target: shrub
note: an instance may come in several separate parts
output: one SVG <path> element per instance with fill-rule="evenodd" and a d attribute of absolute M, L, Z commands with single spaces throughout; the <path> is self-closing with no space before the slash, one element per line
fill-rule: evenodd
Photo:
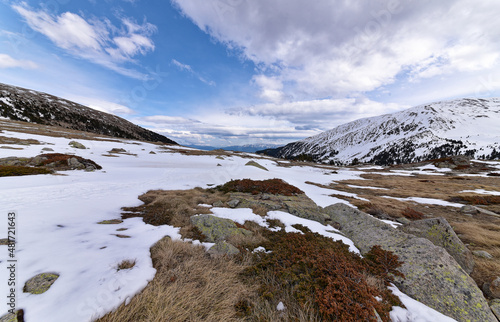
<path fill-rule="evenodd" d="M 0 166 L 0 177 L 13 176 L 35 175 L 40 174 L 49 174 L 53 172 L 49 170 L 44 168 L 40 168 L 24 166 Z"/>
<path fill-rule="evenodd" d="M 257 181 L 249 179 L 243 179 L 241 180 L 232 180 L 221 186 L 218 186 L 217 189 L 225 193 L 232 192 L 239 192 L 257 194 L 262 193 L 275 194 L 279 194 L 289 196 L 299 194 L 304 194 L 304 192 L 297 188 L 287 183 L 280 179 L 270 179 L 261 181 Z"/>
<path fill-rule="evenodd" d="M 268 242 L 264 244 L 264 248 L 273 251 L 265 254 L 261 253 L 257 254 L 256 264 L 246 269 L 244 274 L 251 283 L 259 282 L 259 295 L 263 300 L 275 302 L 284 297 L 286 292 L 290 292 L 295 300 L 303 307 L 307 307 L 312 302 L 313 308 L 323 320 L 349 321 L 374 320 L 374 309 L 379 313 L 383 320 L 389 321 L 389 312 L 393 305 L 401 305 L 398 299 L 385 289 L 381 290 L 367 281 L 367 276 L 375 276 L 386 285 L 391 281 L 390 273 L 402 276 L 396 269 L 401 265 L 396 256 L 379 248 L 373 248 L 369 254 L 369 258 L 363 258 L 349 251 L 348 246 L 339 241 L 335 241 L 315 233 L 300 225 L 293 225 L 304 233 L 267 232 Z M 376 301 L 375 296 L 381 297 L 382 301 Z M 270 280 L 269 276 L 275 277 Z"/>
<path fill-rule="evenodd" d="M 500 204 L 500 196 L 482 196 L 472 195 L 466 196 L 468 195 L 464 196 L 455 196 L 448 199 L 449 201 L 454 202 L 458 202 L 476 205 L 489 205 Z"/>
<path fill-rule="evenodd" d="M 424 214 L 409 207 L 407 207 L 407 208 L 403 210 L 401 214 L 405 217 L 409 219 L 418 220 L 424 218 Z"/>

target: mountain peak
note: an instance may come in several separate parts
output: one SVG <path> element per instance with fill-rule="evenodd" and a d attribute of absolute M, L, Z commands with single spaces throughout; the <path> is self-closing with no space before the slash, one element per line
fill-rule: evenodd
<path fill-rule="evenodd" d="M 356 120 L 339 126 L 333 129 L 297 142 L 291 143 L 283 147 L 266 151 L 270 155 L 285 158 L 296 158 L 300 156 L 317 161 L 338 164 L 347 164 L 355 161 L 383 164 L 407 163 L 459 154 L 464 154 L 478 158 L 495 158 L 500 150 L 500 133 L 498 129 L 498 123 L 500 119 L 500 98 L 483 99 L 465 98 L 421 105 L 390 114 Z"/>

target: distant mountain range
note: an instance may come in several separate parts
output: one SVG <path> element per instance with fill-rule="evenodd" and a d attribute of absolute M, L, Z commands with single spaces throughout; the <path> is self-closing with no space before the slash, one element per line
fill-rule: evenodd
<path fill-rule="evenodd" d="M 193 145 L 188 145 L 188 147 L 190 147 L 198 149 L 212 151 L 210 150 L 215 150 L 219 149 L 229 151 L 236 151 L 243 152 L 254 153 L 260 150 L 276 148 L 280 146 L 281 145 L 275 144 L 249 144 L 245 145 L 236 146 L 218 147 L 209 146 Z"/>
<path fill-rule="evenodd" d="M 173 144 L 178 144 L 164 136 L 136 125 L 122 118 L 81 105 L 74 102 L 44 93 L 4 84 L 0 83 L 0 116 L 13 120 L 30 122 L 47 125 L 57 125 L 65 128 L 122 138 L 164 143 Z"/>
<path fill-rule="evenodd" d="M 500 159 L 500 99 L 496 98 L 486 99 L 469 99 L 465 98 L 417 106 L 403 111 L 375 117 L 360 119 L 340 126 L 315 136 L 274 149 L 268 149 L 258 152 L 281 158 L 307 160 L 341 165 L 355 162 L 365 162 L 385 165 L 399 163 L 408 163 L 462 154 L 477 158 L 492 159 Z"/>

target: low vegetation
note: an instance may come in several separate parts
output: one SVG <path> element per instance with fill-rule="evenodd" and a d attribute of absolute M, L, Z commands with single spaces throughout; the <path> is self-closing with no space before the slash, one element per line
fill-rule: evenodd
<path fill-rule="evenodd" d="M 223 185 L 216 188 L 216 189 L 225 193 L 232 192 L 237 192 L 257 194 L 262 193 L 275 194 L 279 194 L 283 195 L 288 196 L 299 194 L 304 194 L 304 192 L 294 186 L 287 183 L 280 179 L 271 179 L 267 180 L 259 181 L 248 179 L 241 180 L 232 180 Z"/>
<path fill-rule="evenodd" d="M 274 232 L 248 221 L 238 227 L 252 231 L 252 236 L 238 236 L 228 241 L 240 249 L 240 254 L 234 257 L 222 256 L 208 256 L 204 248 L 187 243 L 165 238 L 151 248 L 153 264 L 157 271 L 156 276 L 140 294 L 134 297 L 128 305 L 124 305 L 97 321 L 164 321 L 166 316 L 171 321 L 313 321 L 334 320 L 349 321 L 374 320 L 378 313 L 384 322 L 389 320 L 388 313 L 393 305 L 402 305 L 386 288 L 394 275 L 402 275 L 397 270 L 400 264 L 396 256 L 377 247 L 363 258 L 349 251 L 348 246 L 312 232 L 300 225 L 294 225 L 303 233 L 287 233 L 283 230 Z M 230 197 L 222 190 L 252 193 L 297 193 L 298 189 L 280 180 L 255 181 L 249 180 L 235 180 L 215 189 L 204 190 L 199 188 L 182 191 L 150 191 L 138 198 L 144 202 L 142 206 L 124 209 L 123 217 L 140 216 L 149 224 L 167 224 L 180 227 L 184 237 L 203 240 L 204 236 L 191 225 L 189 219 L 192 215 L 211 212 L 204 204 L 226 203 Z M 278 219 L 269 220 L 271 227 L 285 227 Z M 263 246 L 268 252 L 251 253 L 257 246 Z M 284 310 L 276 309 L 281 301 Z"/>
<path fill-rule="evenodd" d="M 51 174 L 52 172 L 51 170 L 43 168 L 24 166 L 1 166 L 0 164 L 0 177 L 13 176 L 37 175 L 40 174 Z"/>

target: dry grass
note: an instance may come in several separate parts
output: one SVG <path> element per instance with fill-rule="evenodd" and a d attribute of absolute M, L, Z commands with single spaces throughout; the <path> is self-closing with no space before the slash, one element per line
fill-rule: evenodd
<path fill-rule="evenodd" d="M 229 197 L 218 191 L 209 191 L 199 188 L 187 190 L 174 190 L 170 191 L 158 190 L 149 191 L 138 198 L 145 203 L 137 207 L 126 207 L 122 208 L 125 212 L 121 214 L 123 219 L 134 217 L 142 217 L 146 223 L 154 225 L 171 225 L 177 227 L 181 227 L 181 234 L 184 238 L 203 239 L 192 225 L 189 220 L 191 216 L 198 214 L 210 214 L 211 212 L 208 207 L 199 206 L 199 204 L 207 204 L 211 205 L 218 201 L 225 203 Z"/>
<path fill-rule="evenodd" d="M 221 257 L 211 258 L 207 256 L 204 248 L 179 241 L 172 241 L 168 238 L 164 238 L 151 248 L 154 267 L 158 270 L 156 276 L 140 294 L 134 297 L 128 305 L 122 305 L 115 311 L 98 320 L 102 322 L 109 321 L 131 322 L 140 321 L 156 322 L 171 321 L 238 321 L 237 312 L 234 306 L 242 299 L 247 298 L 252 289 L 247 285 L 243 285 L 239 278 L 239 274 L 245 266 L 230 259 Z"/>
<path fill-rule="evenodd" d="M 136 260 L 124 260 L 117 265 L 117 270 L 119 270 L 130 269 L 134 267 L 136 263 Z"/>

